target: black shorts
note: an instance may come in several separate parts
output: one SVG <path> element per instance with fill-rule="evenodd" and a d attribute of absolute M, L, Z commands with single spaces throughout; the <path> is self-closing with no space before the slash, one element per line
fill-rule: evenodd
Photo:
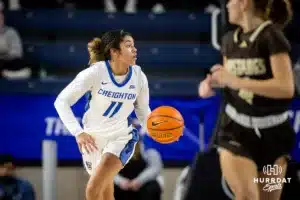
<path fill-rule="evenodd" d="M 261 171 L 263 167 L 268 164 L 274 164 L 277 158 L 284 155 L 289 155 L 294 145 L 296 140 L 296 136 L 295 132 L 291 126 L 289 121 L 284 122 L 284 123 L 274 127 L 265 129 L 259 129 L 260 136 L 256 133 L 254 129 L 244 127 L 236 123 L 227 116 L 227 123 L 223 124 L 220 128 L 215 142 L 218 147 L 221 147 L 226 149 L 237 155 L 246 157 L 254 161 L 257 165 L 259 171 Z"/>

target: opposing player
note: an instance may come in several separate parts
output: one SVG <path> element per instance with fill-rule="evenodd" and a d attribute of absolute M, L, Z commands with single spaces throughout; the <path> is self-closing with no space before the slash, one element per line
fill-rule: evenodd
<path fill-rule="evenodd" d="M 294 84 L 289 54 L 290 46 L 281 29 L 290 21 L 292 14 L 290 2 L 286 0 L 230 0 L 227 5 L 230 23 L 238 25 L 239 28 L 225 35 L 222 44 L 222 54 L 224 58 L 223 66 L 217 64 L 211 69 L 211 73 L 200 85 L 198 94 L 202 97 L 208 97 L 215 94 L 212 88 L 214 84 L 224 88 L 225 115 L 220 125 L 216 144 L 219 148 L 222 173 L 235 195 L 235 200 L 279 200 L 283 183 L 267 182 L 273 178 L 280 178 L 274 180 L 282 180 L 286 173 L 287 159 L 294 144 L 295 134 L 289 123 L 288 112 L 289 104 L 294 94 Z M 263 167 L 276 166 L 280 173 L 263 173 Z M 255 181 L 257 177 L 261 178 L 259 182 Z"/>
<path fill-rule="evenodd" d="M 113 200 L 113 181 L 114 177 L 126 164 L 132 156 L 138 139 L 138 134 L 128 122 L 128 117 L 134 109 L 141 124 L 145 125 L 147 117 L 150 113 L 149 102 L 149 91 L 147 78 L 139 66 L 135 65 L 137 53 L 132 36 L 128 33 L 121 30 L 107 32 L 100 39 L 96 38 L 88 44 L 88 49 L 90 56 L 90 67 L 80 72 L 76 77 L 58 96 L 55 102 L 55 107 L 62 121 L 66 127 L 76 138 L 79 148 L 82 153 L 84 164 L 87 171 L 91 175 L 86 188 L 86 196 L 87 200 Z M 77 102 L 85 93 L 89 94 L 89 103 L 86 111 L 83 117 L 83 129 L 79 124 L 70 107 Z"/>

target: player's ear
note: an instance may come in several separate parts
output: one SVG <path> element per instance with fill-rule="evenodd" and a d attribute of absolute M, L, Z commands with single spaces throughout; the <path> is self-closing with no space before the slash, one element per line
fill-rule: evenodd
<path fill-rule="evenodd" d="M 116 56 L 118 55 L 119 51 L 118 49 L 112 48 L 111 47 L 110 52 L 111 57 Z"/>

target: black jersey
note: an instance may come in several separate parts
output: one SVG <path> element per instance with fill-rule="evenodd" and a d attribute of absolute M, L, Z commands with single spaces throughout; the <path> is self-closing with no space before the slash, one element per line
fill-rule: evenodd
<path fill-rule="evenodd" d="M 283 32 L 270 21 L 266 21 L 253 31 L 244 34 L 241 29 L 229 32 L 223 37 L 222 46 L 222 53 L 227 59 L 225 66 L 230 72 L 240 77 L 261 80 L 269 79 L 273 77 L 270 61 L 270 56 L 275 54 L 284 52 L 289 53 L 290 51 L 290 45 L 283 33 Z M 291 99 L 273 99 L 254 94 L 250 91 L 244 89 L 236 90 L 225 88 L 224 95 L 224 100 L 234 106 L 238 112 L 253 116 L 262 116 L 275 114 L 283 112 L 287 110 Z"/>

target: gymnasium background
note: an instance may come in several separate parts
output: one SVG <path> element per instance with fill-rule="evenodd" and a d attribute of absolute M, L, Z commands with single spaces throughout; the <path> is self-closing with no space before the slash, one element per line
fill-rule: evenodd
<path fill-rule="evenodd" d="M 138 50 L 138 63 L 148 76 L 151 96 L 151 108 L 153 109 L 161 105 L 170 105 L 178 109 L 184 117 L 186 126 L 183 137 L 177 143 L 166 145 L 160 145 L 149 138 L 145 140 L 147 146 L 156 148 L 161 154 L 165 164 L 163 174 L 165 182 L 164 200 L 173 199 L 175 188 L 176 179 L 183 168 L 192 163 L 195 156 L 199 151 L 205 151 L 209 144 L 218 115 L 220 96 L 204 100 L 197 97 L 197 86 L 212 65 L 221 61 L 219 53 L 220 36 L 228 28 L 224 11 L 224 1 L 204 1 L 200 3 L 196 1 L 158 1 L 151 4 L 138 2 L 136 10 L 124 12 L 124 2 L 117 1 L 117 12 L 109 12 L 102 2 L 88 1 L 35 1 L 3 1 L 5 20 L 6 25 L 16 28 L 22 40 L 24 54 L 23 59 L 25 64 L 32 72 L 30 77 L 19 75 L 0 79 L 0 124 L 1 130 L 0 153 L 10 153 L 15 157 L 18 165 L 18 174 L 27 179 L 34 185 L 39 200 L 43 198 L 43 176 L 42 172 L 43 154 L 42 148 L 44 140 L 56 141 L 57 147 L 57 175 L 54 183 L 57 193 L 56 200 L 69 199 L 83 199 L 85 182 L 88 178 L 82 167 L 81 158 L 74 139 L 63 126 L 53 106 L 54 99 L 59 91 L 81 70 L 87 67 L 88 55 L 86 46 L 88 41 L 106 31 L 113 29 L 124 29 L 132 33 L 136 41 L 136 46 Z M 295 65 L 300 55 L 299 22 L 300 18 L 298 5 L 295 0 L 295 11 L 293 23 L 287 28 L 286 33 L 292 44 L 292 58 Z M 297 134 L 300 130 L 300 100 L 296 97 L 290 109 L 291 121 Z M 85 99 L 83 98 L 74 107 L 74 111 L 80 120 L 84 110 Z M 294 161 L 300 161 L 300 137 L 299 138 L 292 153 Z M 157 7 L 153 7 L 157 3 L 161 4 Z"/>

